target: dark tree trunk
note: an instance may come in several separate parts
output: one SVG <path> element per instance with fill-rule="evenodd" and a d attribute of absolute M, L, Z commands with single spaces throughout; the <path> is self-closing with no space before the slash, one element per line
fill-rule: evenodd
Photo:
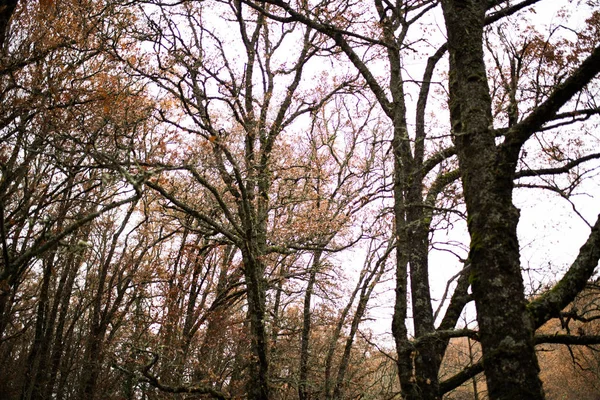
<path fill-rule="evenodd" d="M 0 48 L 4 47 L 6 40 L 6 36 L 11 18 L 15 10 L 19 0 L 1 0 L 0 3 Z"/>
<path fill-rule="evenodd" d="M 264 267 L 254 254 L 248 251 L 244 251 L 244 269 L 247 289 L 248 309 L 248 314 L 250 322 L 251 340 L 251 344 L 253 355 L 255 361 L 249 363 L 249 367 L 250 378 L 248 382 L 247 396 L 249 400 L 269 400 L 268 372 L 269 368 L 267 335 L 265 323 L 265 314 L 266 282 L 264 276 Z"/>
<path fill-rule="evenodd" d="M 439 390 L 438 375 L 444 350 L 436 345 L 436 340 L 431 334 L 435 332 L 433 312 L 431 302 L 428 268 L 429 236 L 429 225 L 421 206 L 422 200 L 419 190 L 411 187 L 408 198 L 410 204 L 418 205 L 408 211 L 409 241 L 409 259 L 411 283 L 411 291 L 415 338 L 419 340 L 416 346 L 414 364 L 416 382 L 420 392 L 421 400 L 434 400 L 439 399 Z M 419 188 L 423 179 L 419 179 Z M 420 339 L 425 336 L 431 339 Z"/>
<path fill-rule="evenodd" d="M 399 176 L 399 161 L 395 161 L 396 179 L 394 186 L 394 203 L 396 246 L 396 273 L 395 300 L 392 324 L 392 332 L 395 342 L 397 357 L 397 366 L 402 395 L 403 399 L 409 400 L 415 400 L 419 398 L 419 391 L 413 376 L 413 346 L 409 340 L 408 331 L 406 325 L 408 306 L 407 296 L 408 294 L 408 273 L 407 269 L 408 261 L 408 256 L 406 250 L 408 247 L 408 242 L 403 228 L 404 222 L 403 211 L 404 207 L 403 198 Z"/>
<path fill-rule="evenodd" d="M 25 380 L 21 395 L 21 400 L 26 400 L 38 398 L 43 389 L 41 387 L 43 379 L 42 376 L 47 370 L 47 354 L 51 337 L 48 331 L 52 328 L 47 327 L 52 324 L 48 317 L 49 307 L 49 289 L 52 272 L 54 265 L 55 254 L 51 254 L 45 262 L 41 288 L 40 289 L 39 300 L 37 308 L 34 339 L 27 362 L 27 369 L 25 373 Z"/>
<path fill-rule="evenodd" d="M 520 214 L 512 203 L 513 180 L 517 157 L 506 157 L 496 145 L 492 124 L 491 103 L 483 54 L 483 25 L 488 1 L 467 1 L 447 0 L 442 2 L 448 34 L 448 45 L 450 57 L 450 109 L 452 130 L 458 154 L 468 215 L 468 227 L 471 238 L 470 254 L 471 270 L 470 278 L 477 311 L 488 390 L 490 399 L 540 399 L 544 398 L 534 346 L 532 321 L 525 307 L 524 290 L 520 268 L 519 249 L 516 229 Z"/>
<path fill-rule="evenodd" d="M 309 273 L 307 288 L 305 294 L 303 309 L 303 324 L 301 336 L 301 351 L 300 356 L 299 379 L 298 390 L 299 400 L 308 400 L 310 397 L 308 379 L 309 346 L 311 327 L 311 301 L 318 268 L 319 268 L 322 251 L 319 250 L 314 252 L 312 264 Z"/>
<path fill-rule="evenodd" d="M 397 255 L 396 300 L 393 325 L 393 332 L 399 357 L 398 362 L 398 370 L 404 399 L 410 400 L 439 400 L 439 391 L 438 376 L 441 360 L 445 347 L 435 346 L 433 336 L 435 329 L 430 293 L 428 263 L 430 218 L 426 215 L 421 189 L 423 180 L 421 172 L 422 164 L 412 155 L 406 134 L 405 108 L 402 104 L 397 109 L 399 122 L 394 135 L 395 178 L 394 193 L 394 210 L 397 242 L 396 249 Z M 416 339 L 425 336 L 433 339 L 419 341 L 416 348 L 409 338 L 406 328 L 407 310 L 408 276 L 410 276 L 411 305 Z M 396 97 L 400 99 L 404 97 L 403 91 L 399 89 Z M 397 100 L 399 105 L 403 100 Z"/>
<path fill-rule="evenodd" d="M 43 398 L 50 399 L 54 390 L 63 354 L 66 339 L 65 330 L 66 322 L 68 317 L 69 305 L 71 298 L 71 294 L 79 266 L 82 262 L 83 258 L 83 250 L 80 250 L 77 255 L 71 255 L 68 260 L 66 268 L 59 284 L 59 288 L 55 302 L 57 309 L 53 314 L 57 316 L 56 327 L 54 334 L 54 342 L 51 355 L 49 375 Z"/>
<path fill-rule="evenodd" d="M 394 150 L 394 214 L 396 227 L 397 249 L 397 283 L 393 327 L 393 332 L 399 357 L 398 362 L 398 369 L 403 396 L 407 400 L 417 399 L 432 400 L 438 399 L 438 374 L 441 356 L 436 354 L 436 348 L 428 344 L 414 349 L 406 330 L 408 281 L 407 276 L 411 278 L 411 297 L 416 337 L 434 332 L 428 272 L 428 244 L 429 224 L 425 219 L 424 202 L 421 191 L 423 181 L 422 170 L 422 148 L 416 145 L 413 152 L 407 130 L 405 95 L 402 76 L 400 55 L 395 51 L 388 51 L 390 66 L 390 84 L 393 101 L 392 109 L 394 126 L 393 146 Z M 393 36 L 390 32 L 387 39 L 391 41 Z"/>

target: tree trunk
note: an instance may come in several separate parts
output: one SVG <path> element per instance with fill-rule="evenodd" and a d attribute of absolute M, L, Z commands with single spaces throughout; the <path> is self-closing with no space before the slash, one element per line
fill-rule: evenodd
<path fill-rule="evenodd" d="M 403 395 L 406 400 L 439 400 L 439 391 L 438 374 L 445 347 L 436 346 L 434 340 L 421 340 L 415 349 L 406 331 L 408 281 L 406 276 L 410 276 L 410 288 L 412 312 L 416 339 L 435 332 L 433 313 L 431 302 L 428 268 L 429 234 L 429 224 L 424 211 L 424 201 L 421 193 L 422 177 L 419 171 L 422 165 L 416 165 L 406 138 L 405 118 L 400 116 L 400 126 L 395 129 L 394 141 L 395 171 L 394 200 L 395 204 L 394 209 L 397 242 L 396 246 L 397 258 L 396 304 L 394 313 L 393 330 L 398 355 L 398 369 Z M 398 113 L 404 116 L 404 107 L 399 107 Z M 401 92 L 397 97 L 404 97 Z"/>
<path fill-rule="evenodd" d="M 54 343 L 52 351 L 48 383 L 43 398 L 51 400 L 60 366 L 66 339 L 65 331 L 66 321 L 67 321 L 72 289 L 77 275 L 78 268 L 83 261 L 83 256 L 84 252 L 81 248 L 77 254 L 69 256 L 66 267 L 60 282 L 56 300 L 57 312 L 52 314 L 57 316 L 56 328 L 54 334 Z"/>
<path fill-rule="evenodd" d="M 422 192 L 423 182 L 422 164 L 424 147 L 422 142 L 415 142 L 413 150 L 408 133 L 407 115 L 401 57 L 398 50 L 390 47 L 387 54 L 390 65 L 390 89 L 393 101 L 390 113 L 393 117 L 394 131 L 393 143 L 394 165 L 394 213 L 398 255 L 397 276 L 396 300 L 394 315 L 393 331 L 399 356 L 398 365 L 402 391 L 404 399 L 434 400 L 438 399 L 438 374 L 442 355 L 436 354 L 439 348 L 427 342 L 415 349 L 407 335 L 405 324 L 408 312 L 399 309 L 408 307 L 406 296 L 408 289 L 407 275 L 410 276 L 411 286 L 412 311 L 416 338 L 423 335 L 431 334 L 435 331 L 431 303 L 428 268 L 429 224 L 425 218 L 424 201 Z M 388 43 L 397 43 L 395 29 L 387 24 L 384 29 L 384 36 Z M 405 38 L 405 26 L 398 37 Z"/>
<path fill-rule="evenodd" d="M 309 273 L 307 288 L 305 294 L 303 310 L 303 324 L 301 336 L 301 351 L 300 356 L 299 379 L 298 390 L 299 400 L 308 400 L 310 397 L 308 379 L 309 346 L 311 327 L 311 300 L 317 272 L 320 265 L 320 261 L 322 253 L 321 249 L 314 252 L 312 264 Z"/>
<path fill-rule="evenodd" d="M 411 187 L 408 198 L 410 204 L 416 204 L 408 212 L 408 225 L 409 258 L 411 285 L 412 308 L 415 333 L 415 337 L 418 341 L 414 362 L 416 383 L 422 400 L 436 400 L 440 398 L 438 376 L 444 349 L 436 345 L 437 340 L 431 335 L 435 330 L 429 283 L 428 264 L 429 240 L 429 225 L 426 221 L 422 206 L 422 199 L 419 191 Z M 420 338 L 424 336 L 432 338 L 425 340 Z"/>
<path fill-rule="evenodd" d="M 469 1 L 447 0 L 442 2 L 448 34 L 448 43 L 450 58 L 450 107 L 452 131 L 457 149 L 468 216 L 468 227 L 471 239 L 470 253 L 471 271 L 470 279 L 476 304 L 488 390 L 490 399 L 543 399 L 544 395 L 538 374 L 539 369 L 534 347 L 532 321 L 525 308 L 524 290 L 520 268 L 519 249 L 516 229 L 520 214 L 512 203 L 513 177 L 517 159 L 507 157 L 496 147 L 492 123 L 491 103 L 483 54 L 483 28 L 487 1 Z"/>
<path fill-rule="evenodd" d="M 39 397 L 43 389 L 42 386 L 43 376 L 47 371 L 47 363 L 48 359 L 47 354 L 50 346 L 51 334 L 52 321 L 48 320 L 48 314 L 50 306 L 49 289 L 54 262 L 56 256 L 53 252 L 44 262 L 43 275 L 37 308 L 34 339 L 31 348 L 27 364 L 27 369 L 25 373 L 25 380 L 21 395 L 21 400 L 27 400 Z"/>
<path fill-rule="evenodd" d="M 392 324 L 392 332 L 395 342 L 397 357 L 397 363 L 398 375 L 401 387 L 401 391 L 403 399 L 418 399 L 419 395 L 413 373 L 412 345 L 409 340 L 406 324 L 408 305 L 407 299 L 408 291 L 408 273 L 407 269 L 408 261 L 408 257 L 405 251 L 408 247 L 406 243 L 407 241 L 402 226 L 403 218 L 401 218 L 403 205 L 403 198 L 398 178 L 394 185 L 394 193 L 395 233 L 397 242 L 396 249 L 396 273 L 395 300 Z M 398 175 L 398 167 L 396 167 L 396 178 Z"/>
<path fill-rule="evenodd" d="M 266 283 L 264 277 L 264 267 L 260 261 L 252 254 L 246 250 L 243 255 L 246 284 L 247 288 L 248 310 L 248 314 L 250 322 L 251 340 L 251 344 L 254 360 L 249 363 L 249 367 L 250 378 L 248 382 L 248 386 L 247 395 L 249 400 L 269 400 L 268 371 L 268 347 L 267 334 L 265 324 L 265 311 Z"/>

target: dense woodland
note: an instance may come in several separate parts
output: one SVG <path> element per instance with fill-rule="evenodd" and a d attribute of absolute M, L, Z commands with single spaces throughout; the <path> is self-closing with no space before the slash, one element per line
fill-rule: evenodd
<path fill-rule="evenodd" d="M 0 398 L 10 400 L 194 399 L 405 400 L 466 399 L 597 399 L 600 395 L 600 284 L 596 270 L 600 256 L 600 105 L 600 3 L 596 1 L 504 0 L 118 0 L 0 0 Z"/>

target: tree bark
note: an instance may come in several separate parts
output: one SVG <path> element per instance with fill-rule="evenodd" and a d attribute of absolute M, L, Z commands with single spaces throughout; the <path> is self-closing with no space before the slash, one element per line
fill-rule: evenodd
<path fill-rule="evenodd" d="M 490 399 L 544 399 L 544 394 L 538 374 L 539 368 L 534 348 L 533 323 L 525 307 L 524 288 L 520 269 L 519 248 L 516 230 L 520 212 L 512 203 L 513 178 L 516 165 L 516 157 L 508 157 L 497 148 L 492 123 L 491 104 L 483 52 L 483 31 L 487 1 L 469 1 L 447 0 L 442 2 L 447 29 L 450 60 L 450 108 L 452 132 L 457 149 L 468 216 L 468 227 L 471 239 L 469 259 L 471 263 L 470 279 L 476 304 L 487 383 Z"/>
<path fill-rule="evenodd" d="M 308 400 L 310 397 L 308 378 L 308 372 L 309 368 L 308 364 L 309 358 L 309 345 L 311 329 L 311 300 L 316 280 L 316 275 L 320 265 L 321 256 L 323 252 L 318 250 L 313 253 L 313 260 L 309 272 L 307 288 L 305 294 L 303 309 L 303 323 L 301 335 L 301 346 L 298 390 L 299 400 Z"/>
<path fill-rule="evenodd" d="M 250 363 L 250 378 L 248 382 L 247 396 L 249 400 L 269 400 L 269 375 L 268 342 L 265 321 L 265 310 L 266 284 L 264 274 L 264 265 L 252 254 L 247 250 L 243 251 L 245 276 L 247 290 L 248 314 L 250 322 L 251 340 L 251 345 L 255 361 Z"/>
<path fill-rule="evenodd" d="M 412 311 L 416 338 L 432 333 L 435 329 L 431 304 L 428 269 L 429 223 L 425 215 L 422 191 L 423 178 L 422 171 L 423 149 L 418 140 L 412 150 L 407 128 L 405 96 L 400 54 L 394 49 L 388 49 L 388 58 L 390 65 L 390 87 L 393 100 L 391 110 L 394 126 L 393 146 L 394 152 L 394 214 L 397 243 L 397 275 L 396 304 L 394 312 L 393 332 L 399 356 L 398 360 L 399 376 L 404 398 L 408 400 L 438 400 L 438 375 L 441 358 L 436 352 L 437 348 L 429 343 L 414 349 L 407 334 L 405 323 L 407 316 L 407 297 L 408 286 L 407 275 L 410 276 Z M 394 43 L 394 36 L 390 26 L 385 30 L 388 43 Z M 402 32 L 401 37 L 407 32 Z"/>

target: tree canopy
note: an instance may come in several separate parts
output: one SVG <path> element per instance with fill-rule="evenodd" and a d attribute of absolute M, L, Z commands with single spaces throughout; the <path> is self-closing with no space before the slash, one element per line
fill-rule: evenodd
<path fill-rule="evenodd" d="M 592 383 L 566 389 L 555 380 L 598 377 L 598 265 L 600 258 L 599 175 L 600 5 L 597 1 L 383 0 L 364 1 L 202 0 L 43 0 L 30 2 L 0 0 L 0 398 L 13 399 L 347 399 L 351 398 L 425 400 L 447 398 L 540 399 L 600 392 Z"/>

